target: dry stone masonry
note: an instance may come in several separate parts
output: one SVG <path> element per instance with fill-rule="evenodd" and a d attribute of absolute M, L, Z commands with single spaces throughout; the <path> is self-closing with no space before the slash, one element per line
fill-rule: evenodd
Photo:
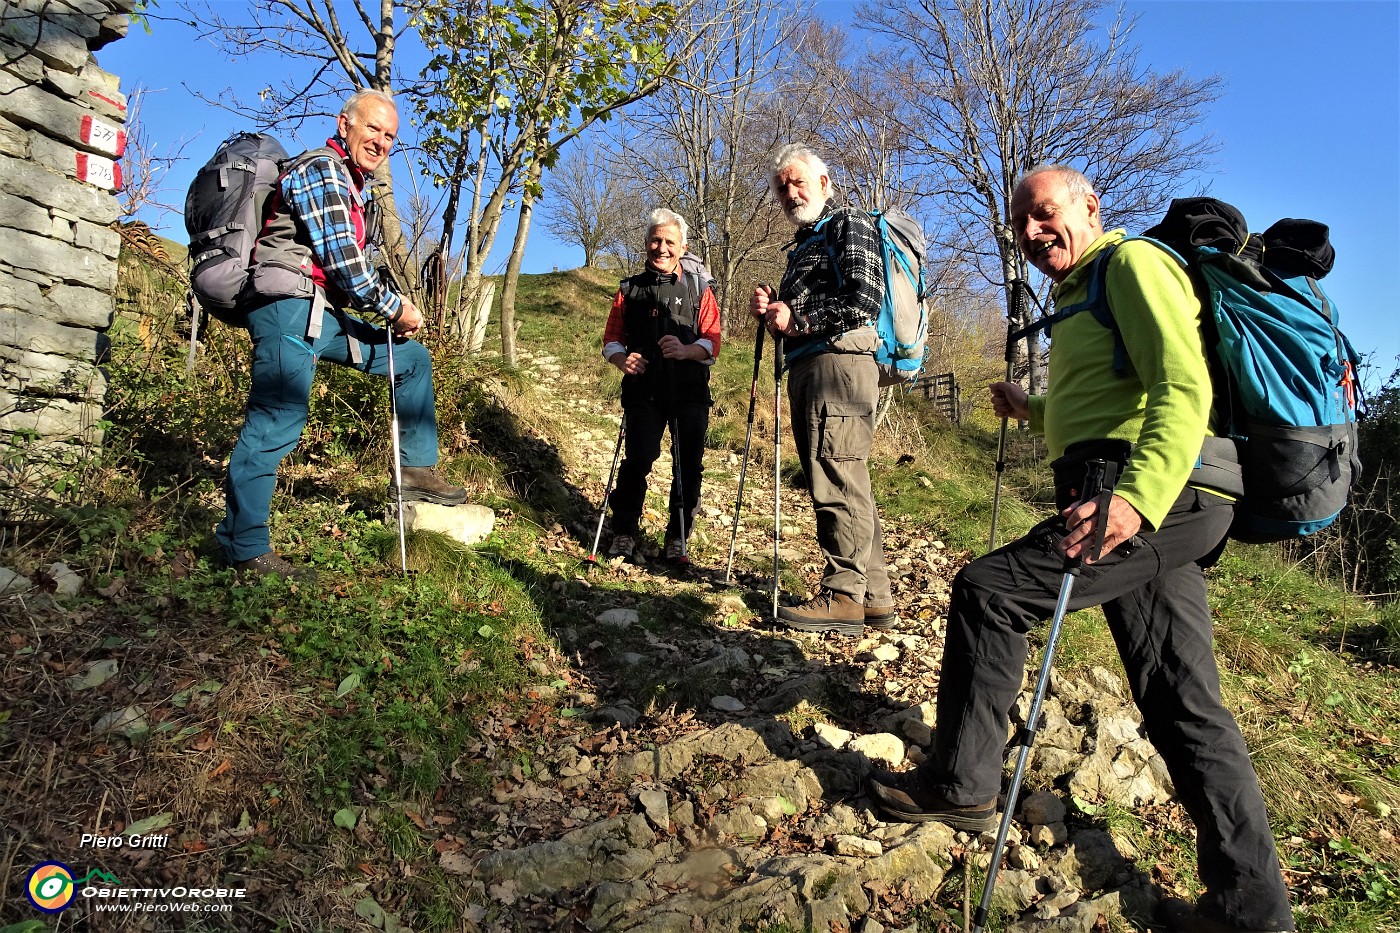
<path fill-rule="evenodd" d="M 92 52 L 125 35 L 137 0 L 0 0 L 0 517 L 15 512 L 17 492 L 32 494 L 47 487 L 45 464 L 70 464 L 102 440 L 99 425 L 106 385 L 99 365 L 108 340 L 104 333 L 112 321 L 119 238 L 112 225 L 117 219 L 126 104 L 115 77 L 99 69 Z"/>

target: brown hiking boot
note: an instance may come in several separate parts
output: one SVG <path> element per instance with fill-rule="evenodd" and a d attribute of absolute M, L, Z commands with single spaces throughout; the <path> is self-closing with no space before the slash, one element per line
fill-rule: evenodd
<path fill-rule="evenodd" d="M 811 632 L 835 632 L 840 634 L 859 635 L 863 632 L 865 617 L 863 605 L 847 595 L 827 590 L 822 590 L 799 606 L 778 608 L 778 618 L 783 624 L 794 629 Z"/>
<path fill-rule="evenodd" d="M 998 825 L 995 801 L 979 806 L 965 807 L 952 804 L 941 795 L 924 786 L 916 771 L 901 772 L 877 771 L 868 776 L 867 786 L 879 807 L 888 817 L 907 822 L 940 822 L 955 829 L 970 832 L 990 832 Z"/>
<path fill-rule="evenodd" d="M 309 584 L 314 583 L 317 574 L 313 569 L 295 566 L 274 552 L 270 551 L 254 558 L 233 563 L 233 567 L 240 582 L 246 582 L 261 576 L 275 576 L 298 583 Z"/>
<path fill-rule="evenodd" d="M 448 506 L 460 505 L 466 501 L 467 493 L 464 487 L 452 485 L 441 478 L 436 469 L 431 467 L 402 467 L 402 495 L 405 500 L 421 501 Z M 394 491 L 391 481 L 390 492 Z"/>
<path fill-rule="evenodd" d="M 893 629 L 898 620 L 898 616 L 894 604 L 873 604 L 866 602 L 864 606 L 864 624 L 880 631 L 888 631 Z"/>

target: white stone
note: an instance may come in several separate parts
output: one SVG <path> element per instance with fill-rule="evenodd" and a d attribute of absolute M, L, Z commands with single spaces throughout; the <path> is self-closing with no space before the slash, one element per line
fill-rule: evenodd
<path fill-rule="evenodd" d="M 641 791 L 637 798 L 649 822 L 659 831 L 666 832 L 670 824 L 669 801 L 665 792 L 657 789 L 647 789 Z"/>
<path fill-rule="evenodd" d="M 894 769 L 905 760 L 905 747 L 903 742 L 898 736 L 888 733 L 874 733 L 855 738 L 849 744 L 849 749 L 863 754 L 872 761 L 883 763 Z"/>
<path fill-rule="evenodd" d="M 897 646 L 890 644 L 882 644 L 872 649 L 869 653 L 874 660 L 882 662 L 891 662 L 898 659 L 900 653 Z"/>
<path fill-rule="evenodd" d="M 84 581 L 80 575 L 61 562 L 55 562 L 48 569 L 48 575 L 56 583 L 56 595 L 63 597 L 75 596 L 80 591 Z"/>
<path fill-rule="evenodd" d="M 144 709 L 138 705 L 132 705 L 123 709 L 105 714 L 94 723 L 92 730 L 94 734 L 113 732 L 129 737 L 149 732 L 149 725 L 145 717 Z"/>
<path fill-rule="evenodd" d="M 710 702 L 713 707 L 722 711 L 731 712 L 739 712 L 747 708 L 743 702 L 731 696 L 725 695 L 713 697 Z"/>
<path fill-rule="evenodd" d="M 32 587 L 32 580 L 8 568 L 0 567 L 0 595 L 13 595 L 26 592 Z"/>
<path fill-rule="evenodd" d="M 494 513 L 490 508 L 472 504 L 445 506 L 423 502 L 403 502 L 406 528 L 411 531 L 427 531 L 438 532 L 469 546 L 479 543 L 489 535 L 494 526 Z"/>
<path fill-rule="evenodd" d="M 854 856 L 866 858 L 878 857 L 884 853 L 883 845 L 877 840 L 854 835 L 837 835 L 831 841 L 831 848 L 834 854 L 845 856 Z"/>
<path fill-rule="evenodd" d="M 835 749 L 842 749 L 852 739 L 854 734 L 829 723 L 819 722 L 812 725 L 811 732 L 818 741 L 827 747 Z"/>
<path fill-rule="evenodd" d="M 625 628 L 635 624 L 639 621 L 639 615 L 636 610 L 628 608 L 612 608 L 601 613 L 595 618 L 599 623 L 620 628 Z"/>
<path fill-rule="evenodd" d="M 67 678 L 65 682 L 69 689 L 78 692 L 98 687 L 118 674 L 118 662 L 114 659 L 105 659 L 88 664 L 83 673 Z"/>

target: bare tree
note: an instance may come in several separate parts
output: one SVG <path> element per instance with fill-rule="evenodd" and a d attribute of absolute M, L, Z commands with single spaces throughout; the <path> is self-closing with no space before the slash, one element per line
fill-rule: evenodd
<path fill-rule="evenodd" d="M 1066 3 L 1047 0 L 868 0 L 858 7 L 858 24 L 887 40 L 883 56 L 901 92 L 897 118 L 909 129 L 912 148 L 936 208 L 952 220 L 940 246 L 966 256 L 989 284 L 1003 288 L 1011 326 L 1026 324 L 1012 305 L 1013 283 L 1027 278 L 1027 265 L 1016 249 L 1009 221 L 1009 199 L 1017 177 L 1039 162 L 1073 164 L 1091 178 L 1115 221 L 1131 224 L 1160 211 L 1166 198 L 1217 149 L 1212 138 L 1195 134 L 1207 106 L 1219 95 L 1219 77 L 1193 78 L 1180 71 L 1159 74 L 1137 64 L 1136 49 L 1128 42 L 1135 22 L 1119 14 L 1106 28 L 1097 25 L 1106 0 Z M 1037 354 L 1027 346 L 1024 359 L 1033 389 L 1040 388 Z"/>
<path fill-rule="evenodd" d="M 584 251 L 584 266 L 598 266 L 602 252 L 609 246 L 624 239 L 627 233 L 623 228 L 631 219 L 625 212 L 625 199 L 620 180 L 607 169 L 606 161 L 596 147 L 581 141 L 565 154 L 550 175 L 550 196 L 543 201 L 545 228 L 559 241 L 577 245 Z"/>
<path fill-rule="evenodd" d="M 141 117 L 145 98 L 151 91 L 139 84 L 128 97 L 125 150 L 122 155 L 123 175 L 123 186 L 119 192 L 120 212 L 123 219 L 133 218 L 140 211 L 153 212 L 161 216 L 181 213 L 184 205 L 168 202 L 169 195 L 165 180 L 170 169 L 185 159 L 183 153 L 190 140 L 180 138 L 166 145 L 163 152 L 150 138 Z"/>
<path fill-rule="evenodd" d="M 740 267 L 750 274 L 772 264 L 789 229 L 770 204 L 767 173 L 768 156 L 779 143 L 790 140 L 798 130 L 801 117 L 793 108 L 778 105 L 787 72 L 806 69 L 807 60 L 793 48 L 802 22 L 791 6 L 774 0 L 700 0 L 674 31 L 673 44 L 689 46 L 681 81 L 669 83 L 658 95 L 628 112 L 625 126 L 611 147 L 611 166 L 648 206 L 669 206 L 686 216 L 691 226 L 691 249 L 703 257 L 716 277 L 716 290 L 728 331 L 745 321 L 746 291 L 733 287 Z"/>

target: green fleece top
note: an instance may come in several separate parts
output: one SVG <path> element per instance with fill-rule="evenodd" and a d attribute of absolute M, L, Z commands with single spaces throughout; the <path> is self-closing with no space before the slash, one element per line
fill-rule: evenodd
<path fill-rule="evenodd" d="M 1108 438 L 1132 441 L 1134 449 L 1114 491 L 1140 513 L 1148 530 L 1157 529 L 1187 481 L 1208 431 L 1212 401 L 1212 389 L 1201 332 L 1201 307 L 1186 273 L 1176 261 L 1151 243 L 1133 239 L 1123 244 L 1124 230 L 1106 232 L 1087 249 L 1067 278 L 1051 291 L 1057 307 L 1086 300 L 1090 267 L 1099 250 L 1121 243 L 1108 262 L 1105 287 L 1112 314 L 1120 329 L 1130 366 L 1124 378 L 1113 371 L 1114 343 L 1112 332 L 1086 311 L 1055 325 L 1049 356 L 1048 393 L 1030 397 L 1030 428 L 1044 434 L 1052 459 L 1076 442 Z"/>

